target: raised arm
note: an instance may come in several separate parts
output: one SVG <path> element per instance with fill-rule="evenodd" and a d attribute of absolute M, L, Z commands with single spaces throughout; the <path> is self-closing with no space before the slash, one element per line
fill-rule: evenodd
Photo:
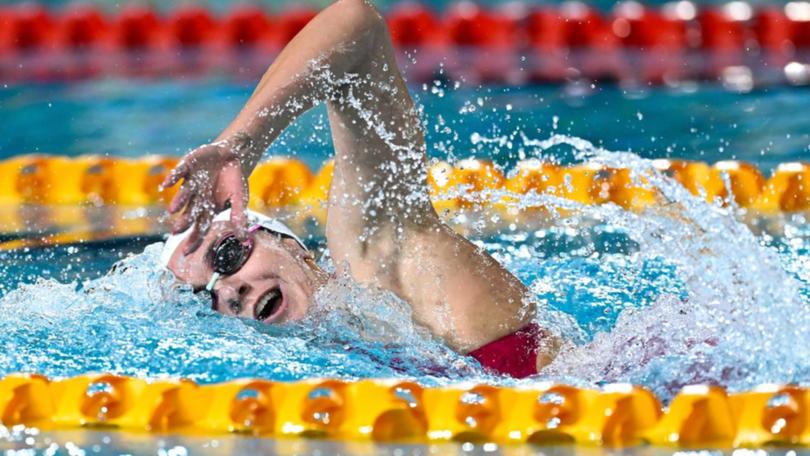
<path fill-rule="evenodd" d="M 414 318 L 456 349 L 464 353 L 523 327 L 533 316 L 531 305 L 523 303 L 528 293 L 522 283 L 481 250 L 440 222 L 428 198 L 426 171 L 426 150 L 420 120 L 396 63 L 393 48 L 384 20 L 371 5 L 362 0 L 338 0 L 308 24 L 273 63 L 236 119 L 223 131 L 219 142 L 195 150 L 186 157 L 166 184 L 186 179 L 170 210 L 183 212 L 176 229 L 196 224 L 198 233 L 207 229 L 212 214 L 230 200 L 235 213 L 242 213 L 246 200 L 245 179 L 267 147 L 294 119 L 319 101 L 326 101 L 335 149 L 335 168 L 330 190 L 326 232 L 329 248 L 337 268 L 363 283 L 389 289 L 411 304 Z"/>
<path fill-rule="evenodd" d="M 185 180 L 169 209 L 172 214 L 181 213 L 172 229 L 176 232 L 195 226 L 191 240 L 201 239 L 210 226 L 211 217 L 230 204 L 236 226 L 244 226 L 244 210 L 247 200 L 246 178 L 252 171 L 269 145 L 298 117 L 317 103 L 327 101 L 336 106 L 351 105 L 361 109 L 372 98 L 398 103 L 386 116 L 373 115 L 373 106 L 351 121 L 367 124 L 377 123 L 374 129 L 392 149 L 392 154 L 415 155 L 410 161 L 424 175 L 423 163 L 415 163 L 424 158 L 424 144 L 416 115 L 393 59 L 384 22 L 375 9 L 363 0 L 339 0 L 316 16 L 284 49 L 269 68 L 240 112 L 213 143 L 205 145 L 189 153 L 163 183 L 166 187 Z M 347 168 L 342 163 L 348 160 L 357 166 L 366 166 L 397 157 L 376 157 L 356 161 L 361 151 L 348 156 L 337 153 L 338 170 Z M 423 186 L 413 185 L 410 193 L 420 194 L 423 210 L 427 199 Z M 380 51 L 385 53 L 385 62 L 378 68 L 370 68 L 371 59 L 378 63 L 384 60 L 369 58 Z M 366 79 L 370 71 L 376 73 L 373 81 Z M 198 242 L 190 242 L 189 251 L 196 249 Z M 336 135 L 339 142 L 342 135 Z"/>

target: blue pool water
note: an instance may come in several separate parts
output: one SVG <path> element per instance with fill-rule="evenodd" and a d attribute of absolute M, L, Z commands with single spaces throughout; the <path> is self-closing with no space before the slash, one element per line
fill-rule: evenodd
<path fill-rule="evenodd" d="M 704 382 L 739 390 L 763 383 L 810 382 L 810 228 L 804 214 L 758 218 L 732 207 L 705 203 L 662 175 L 649 180 L 672 203 L 633 214 L 615 206 L 587 207 L 548 197 L 523 197 L 549 207 L 516 225 L 498 213 L 485 211 L 450 216 L 449 222 L 490 252 L 529 287 L 539 307 L 536 319 L 566 338 L 562 355 L 538 377 L 585 385 L 626 381 L 647 386 L 666 401 L 683 385 Z M 250 376 L 286 380 L 315 377 L 409 377 L 430 385 L 472 379 L 509 385 L 515 381 L 489 376 L 475 362 L 454 353 L 410 321 L 408 306 L 391 294 L 361 288 L 347 279 L 334 280 L 317 295 L 314 314 L 301 323 L 271 327 L 215 314 L 206 299 L 175 283 L 157 264 L 160 237 L 0 253 L 0 375 L 22 371 L 61 377 L 99 370 L 143 377 L 181 376 L 205 383 Z M 647 158 L 667 156 L 713 160 L 732 158 L 749 160 L 766 170 L 781 162 L 808 158 L 807 110 L 808 92 L 778 89 L 736 96 L 713 86 L 691 91 L 664 89 L 628 93 L 612 86 L 584 92 L 562 87 L 456 89 L 439 86 L 415 89 L 424 105 L 431 152 L 437 158 L 489 157 L 507 168 L 520 158 L 539 157 L 567 163 L 595 160 L 644 172 L 651 168 Z M 179 154 L 215 135 L 248 95 L 248 87 L 217 79 L 190 83 L 105 81 L 64 86 L 18 86 L 1 91 L 0 152 L 4 156 L 34 150 L 75 154 L 91 151 L 136 156 L 146 152 Z M 274 145 L 273 153 L 293 152 L 315 167 L 329 154 L 328 127 L 323 113 L 315 110 Z M 308 242 L 323 253 L 323 240 L 316 228 Z M 321 264 L 330 269 L 327 254 Z"/>
<path fill-rule="evenodd" d="M 538 150 L 523 146 L 523 137 L 541 139 L 557 133 L 580 137 L 611 150 L 628 150 L 647 158 L 673 157 L 711 161 L 733 158 L 755 162 L 767 172 L 778 163 L 809 158 L 810 90 L 776 87 L 739 95 L 714 85 L 630 90 L 611 85 L 534 86 L 525 88 L 493 87 L 476 88 L 460 86 L 415 86 L 411 90 L 424 107 L 431 153 L 440 158 L 493 157 L 504 166 Z M 250 94 L 253 82 L 205 78 L 192 81 L 145 81 L 103 80 L 68 84 L 0 86 L 0 158 L 27 152 L 66 154 L 104 153 L 135 157 L 147 153 L 179 155 L 215 137 L 234 116 Z M 316 108 L 297 124 L 269 151 L 274 154 L 295 154 L 315 168 L 332 152 L 325 110 Z M 571 155 L 562 148 L 545 153 L 563 161 L 571 161 Z"/>
<path fill-rule="evenodd" d="M 527 284 L 539 305 L 537 320 L 563 335 L 569 343 L 560 357 L 539 377 L 587 385 L 623 381 L 646 385 L 666 400 L 687 383 L 706 382 L 741 389 L 768 382 L 807 382 L 810 377 L 810 277 L 807 223 L 799 216 L 780 219 L 781 233 L 768 229 L 758 236 L 737 219 L 736 209 L 710 205 L 690 195 L 675 182 L 661 176 L 650 181 L 674 204 L 649 209 L 641 214 L 622 211 L 618 206 L 581 207 L 569 201 L 544 201 L 568 209 L 567 216 L 546 215 L 523 226 L 504 226 L 498 215 L 485 212 L 454 217 L 450 222 L 465 231 Z M 161 244 L 149 240 L 0 253 L 2 277 L 0 341 L 7 349 L 0 353 L 0 375 L 18 371 L 39 372 L 52 376 L 69 376 L 91 371 L 108 371 L 144 377 L 182 376 L 206 383 L 250 376 L 286 380 L 319 376 L 356 377 L 410 377 L 431 385 L 473 378 L 502 384 L 514 381 L 488 376 L 476 363 L 449 350 L 411 322 L 408 307 L 391 294 L 361 288 L 345 278 L 333 281 L 317 295 L 314 314 L 302 323 L 270 327 L 222 316 L 209 310 L 210 303 L 178 284 L 156 264 Z M 571 155 L 646 169 L 650 163 L 631 154 L 607 152 L 590 147 L 580 138 L 557 138 L 572 145 Z"/>
<path fill-rule="evenodd" d="M 430 384 L 473 376 L 502 383 L 506 380 L 489 378 L 469 360 L 459 357 L 409 323 L 407 308 L 394 297 L 361 289 L 345 280 L 334 283 L 318 296 L 320 311 L 307 322 L 283 327 L 269 327 L 225 317 L 208 310 L 209 303 L 175 284 L 156 264 L 160 245 L 148 245 L 145 252 L 120 261 L 112 273 L 107 270 L 125 252 L 139 252 L 145 241 L 123 245 L 66 247 L 22 253 L 0 253 L 4 281 L 0 338 L 6 349 L 0 356 L 0 374 L 30 370 L 54 376 L 69 376 L 91 371 L 110 371 L 139 376 L 186 376 L 205 383 L 250 376 L 287 380 L 319 376 L 358 377 L 415 376 Z M 810 372 L 807 361 L 808 279 L 810 256 L 806 240 L 798 238 L 773 241 L 763 248 L 750 236 L 750 243 L 721 239 L 690 240 L 687 229 L 667 247 L 651 247 L 655 235 L 638 246 L 619 235 L 606 240 L 603 224 L 585 230 L 543 230 L 486 238 L 482 244 L 532 288 L 538 301 L 551 312 L 537 317 L 562 331 L 576 345 L 552 375 L 576 382 L 630 381 L 645 384 L 667 398 L 682 384 L 706 380 L 742 389 L 762 382 L 806 381 Z M 710 251 L 711 258 L 688 258 L 704 248 L 750 248 L 731 260 Z M 55 277 L 20 286 L 11 285 L 18 279 L 27 282 L 41 276 Z M 640 234 L 652 227 L 634 227 Z"/>

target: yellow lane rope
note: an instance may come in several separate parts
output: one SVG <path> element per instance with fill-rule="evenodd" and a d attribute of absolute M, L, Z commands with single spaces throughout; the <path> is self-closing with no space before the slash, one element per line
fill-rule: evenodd
<path fill-rule="evenodd" d="M 236 433 L 260 436 L 333 439 L 387 442 L 492 442 L 504 444 L 550 444 L 569 443 L 610 446 L 649 444 L 685 447 L 722 448 L 771 444 L 810 445 L 810 398 L 806 388 L 788 385 L 765 385 L 750 391 L 730 394 L 716 386 L 693 385 L 682 388 L 666 409 L 649 390 L 626 384 L 611 384 L 597 390 L 539 381 L 519 387 L 501 387 L 484 384 L 463 384 L 441 387 L 425 387 L 411 381 L 376 379 L 350 381 L 334 379 L 312 379 L 290 383 L 255 379 L 236 380 L 218 384 L 200 385 L 188 380 L 159 379 L 147 380 L 108 374 L 93 374 L 52 381 L 41 375 L 17 374 L 0 379 L 0 420 L 4 426 L 27 425 L 45 430 L 84 427 L 100 427 L 136 431 L 204 434 Z"/>
<path fill-rule="evenodd" d="M 145 206 L 165 204 L 175 189 L 162 194 L 157 189 L 158 184 L 177 161 L 176 157 L 149 156 L 133 159 L 92 156 L 67 157 L 39 155 L 23 155 L 0 161 L 0 205 L 32 203 L 55 205 L 97 205 Z M 551 194 L 586 204 L 614 203 L 629 209 L 639 209 L 656 202 L 656 192 L 645 184 L 644 176 L 633 176 L 630 171 L 589 163 L 565 167 L 533 160 L 520 161 L 508 174 L 486 160 L 467 159 L 454 164 L 439 162 L 430 166 L 428 178 L 437 208 L 456 208 L 472 205 L 476 199 L 466 195 L 482 191 Z M 793 162 L 779 165 L 767 180 L 754 165 L 736 161 L 722 161 L 714 164 L 674 160 L 654 160 L 654 167 L 675 179 L 695 195 L 701 195 L 710 201 L 719 198 L 725 201 L 734 201 L 740 207 L 768 213 L 804 211 L 810 210 L 810 163 Z M 299 160 L 287 158 L 273 158 L 260 164 L 250 178 L 250 205 L 256 209 L 298 206 L 320 206 L 327 196 L 333 164 L 328 162 L 315 174 Z M 453 188 L 465 190 L 455 192 L 453 197 L 446 196 Z"/>

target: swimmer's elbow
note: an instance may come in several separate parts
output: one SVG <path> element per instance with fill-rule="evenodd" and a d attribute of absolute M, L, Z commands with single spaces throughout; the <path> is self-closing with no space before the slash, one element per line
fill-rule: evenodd
<path fill-rule="evenodd" d="M 375 35 L 380 32 L 387 33 L 387 27 L 384 19 L 378 10 L 368 0 L 337 0 L 330 9 L 333 9 L 342 24 L 351 30 L 353 34 L 360 35 L 364 35 L 370 32 Z"/>

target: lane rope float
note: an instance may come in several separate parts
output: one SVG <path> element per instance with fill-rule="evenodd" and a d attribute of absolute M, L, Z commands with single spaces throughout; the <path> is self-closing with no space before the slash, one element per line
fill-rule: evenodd
<path fill-rule="evenodd" d="M 38 204 L 62 206 L 75 205 L 146 206 L 163 205 L 170 200 L 176 187 L 161 194 L 156 187 L 177 162 L 176 157 L 150 156 L 134 159 L 93 156 L 66 157 L 42 155 L 23 155 L 0 161 L 0 205 Z M 492 201 L 476 202 L 475 194 L 483 191 L 522 195 L 533 193 L 559 196 L 584 204 L 614 203 L 628 209 L 640 209 L 656 203 L 656 191 L 645 183 L 644 175 L 635 176 L 631 170 L 592 163 L 563 166 L 531 159 L 519 162 L 511 169 L 506 171 L 487 160 L 467 159 L 453 164 L 441 161 L 430 165 L 428 179 L 435 205 L 444 208 L 458 208 L 481 204 L 492 204 Z M 767 179 L 755 165 L 738 161 L 722 161 L 712 164 L 701 162 L 663 159 L 652 161 L 654 169 L 676 180 L 693 194 L 701 196 L 710 202 L 719 199 L 753 211 L 768 213 L 810 211 L 810 163 L 793 162 L 780 164 Z M 259 164 L 249 179 L 251 206 L 258 209 L 286 207 L 320 207 L 326 199 L 334 163 L 328 161 L 315 173 L 301 161 L 291 158 L 276 157 Z"/>
<path fill-rule="evenodd" d="M 288 383 L 246 378 L 217 384 L 199 384 L 183 379 L 148 380 L 111 374 L 89 374 L 54 381 L 37 374 L 12 374 L 0 379 L 0 422 L 6 426 L 25 425 L 47 430 L 83 427 L 166 433 L 234 433 L 267 437 L 319 438 L 384 442 L 494 442 L 504 444 L 581 444 L 614 447 L 648 444 L 663 446 L 721 448 L 771 444 L 810 445 L 808 389 L 790 385 L 765 385 L 746 392 L 728 393 L 720 387 L 697 385 L 683 387 L 666 409 L 648 389 L 627 384 L 609 384 L 598 390 L 540 381 L 515 388 L 472 383 L 428 388 L 411 381 L 396 379 L 371 379 L 352 381 L 336 379 L 312 379 Z"/>
<path fill-rule="evenodd" d="M 633 81 L 643 84 L 669 84 L 683 80 L 721 80 L 736 90 L 750 90 L 748 82 L 765 84 L 782 83 L 801 85 L 810 84 L 810 66 L 806 60 L 810 45 L 810 2 L 794 1 L 781 5 L 756 6 L 742 1 L 702 6 L 684 0 L 653 7 L 625 0 L 606 13 L 577 0 L 555 5 L 506 4 L 498 7 L 486 7 L 467 1 L 456 2 L 440 12 L 418 3 L 404 2 L 394 5 L 386 14 L 392 39 L 401 51 L 420 49 L 420 60 L 406 69 L 412 82 L 429 82 L 441 71 L 447 77 L 482 83 L 505 83 L 562 82 L 579 77 L 601 80 Z M 243 5 L 219 14 L 197 5 L 185 5 L 165 12 L 140 5 L 127 5 L 111 13 L 91 5 L 72 4 L 58 10 L 31 3 L 0 7 L 0 80 L 18 82 L 82 79 L 103 76 L 153 76 L 202 74 L 207 69 L 249 68 L 258 72 L 318 11 L 303 7 L 273 13 L 257 5 Z"/>

